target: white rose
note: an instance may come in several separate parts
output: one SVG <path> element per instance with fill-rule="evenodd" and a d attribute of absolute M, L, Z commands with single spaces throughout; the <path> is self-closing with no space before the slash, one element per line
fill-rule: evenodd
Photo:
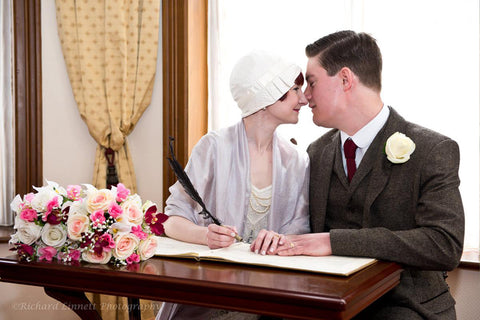
<path fill-rule="evenodd" d="M 143 215 L 141 199 L 138 195 L 133 195 L 135 196 L 130 197 L 121 204 L 123 212 L 116 220 L 124 223 L 130 223 L 136 225 L 140 225 L 143 221 Z"/>
<path fill-rule="evenodd" d="M 107 264 L 110 260 L 112 256 L 112 252 L 110 251 L 105 251 L 105 250 L 99 255 L 92 251 L 86 251 L 82 252 L 82 259 L 90 263 Z"/>
<path fill-rule="evenodd" d="M 92 213 L 99 210 L 103 210 L 103 211 L 107 210 L 113 201 L 115 201 L 115 197 L 111 190 L 105 189 L 95 190 L 88 193 L 86 200 L 86 207 L 89 213 Z"/>
<path fill-rule="evenodd" d="M 42 231 L 42 227 L 32 222 L 27 222 L 20 219 L 15 219 L 15 228 L 18 231 L 12 236 L 12 240 L 14 239 L 19 241 L 24 244 L 31 245 L 40 238 Z"/>
<path fill-rule="evenodd" d="M 32 208 L 38 212 L 44 212 L 46 211 L 48 202 L 50 202 L 53 198 L 58 196 L 58 194 L 52 189 L 47 187 L 43 187 L 38 189 L 38 193 L 36 194 L 31 202 L 31 204 Z"/>
<path fill-rule="evenodd" d="M 72 214 L 79 214 L 88 215 L 86 204 L 84 201 L 76 201 L 72 202 L 66 202 L 62 208 L 63 209 L 67 206 L 69 206 L 69 215 Z"/>
<path fill-rule="evenodd" d="M 67 225 L 68 237 L 73 240 L 81 240 L 82 236 L 80 234 L 87 231 L 89 226 L 90 220 L 88 216 L 83 214 L 69 214 L 67 221 Z"/>
<path fill-rule="evenodd" d="M 47 246 L 58 247 L 62 246 L 65 242 L 67 238 L 67 232 L 64 227 L 60 224 L 56 225 L 51 225 L 47 223 L 45 225 L 42 230 L 42 234 L 41 236 L 42 240 Z"/>
<path fill-rule="evenodd" d="M 139 239 L 134 234 L 128 233 L 119 233 L 115 238 L 115 247 L 113 251 L 114 257 L 118 259 L 123 260 L 127 259 L 136 249 L 139 243 Z"/>
<path fill-rule="evenodd" d="M 138 252 L 139 255 L 141 260 L 146 260 L 150 258 L 155 254 L 157 246 L 157 237 L 152 235 L 153 236 L 150 236 L 146 239 L 141 241 L 139 245 Z"/>
<path fill-rule="evenodd" d="M 410 158 L 410 155 L 414 152 L 415 148 L 415 143 L 408 137 L 404 133 L 397 132 L 390 136 L 387 140 L 385 148 L 385 151 L 387 155 L 388 160 L 394 163 L 398 164 L 407 162 Z"/>

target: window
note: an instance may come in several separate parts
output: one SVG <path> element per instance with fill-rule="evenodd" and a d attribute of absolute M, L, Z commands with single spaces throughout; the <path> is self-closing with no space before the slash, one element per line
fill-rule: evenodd
<path fill-rule="evenodd" d="M 460 174 L 462 195 L 466 217 L 465 248 L 478 248 L 479 244 L 479 38 L 479 5 L 477 0 L 457 1 L 453 0 L 437 1 L 433 0 L 417 1 L 413 0 L 397 1 L 367 0 L 360 1 L 276 0 L 241 0 L 215 1 L 210 2 L 210 42 L 209 129 L 214 130 L 233 124 L 240 119 L 240 112 L 231 96 L 229 88 L 229 76 L 234 63 L 243 55 L 253 50 L 266 50 L 298 63 L 304 69 L 307 59 L 304 54 L 305 46 L 326 34 L 343 29 L 351 29 L 369 33 L 376 38 L 382 52 L 384 61 L 382 98 L 385 103 L 392 106 L 409 120 L 442 133 L 456 140 L 460 144 L 461 160 Z M 300 147 L 304 149 L 314 140 L 324 133 L 327 129 L 316 127 L 311 121 L 311 113 L 308 107 L 303 107 L 298 125 L 283 125 L 278 131 L 287 138 L 295 137 Z"/>

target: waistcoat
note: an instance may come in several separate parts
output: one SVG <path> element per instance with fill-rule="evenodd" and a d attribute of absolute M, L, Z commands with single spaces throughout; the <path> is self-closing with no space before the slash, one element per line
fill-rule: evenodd
<path fill-rule="evenodd" d="M 336 148 L 334 163 L 331 174 L 326 216 L 325 225 L 325 231 L 327 232 L 331 229 L 358 229 L 364 227 L 363 223 L 364 219 L 364 206 L 369 179 L 371 171 L 362 172 L 368 164 L 360 165 L 351 182 L 349 183 L 343 167 L 342 158 L 340 148 Z"/>

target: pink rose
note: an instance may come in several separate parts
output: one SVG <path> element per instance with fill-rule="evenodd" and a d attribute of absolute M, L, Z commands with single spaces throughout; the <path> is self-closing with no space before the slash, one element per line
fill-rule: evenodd
<path fill-rule="evenodd" d="M 57 253 L 57 250 L 54 248 L 50 246 L 46 247 L 44 247 L 39 249 L 38 251 L 39 255 L 39 261 L 45 260 L 51 262 L 53 258 Z"/>
<path fill-rule="evenodd" d="M 105 223 L 106 219 L 102 210 L 97 210 L 99 211 L 96 211 L 92 214 L 91 214 L 90 218 L 93 223 L 94 227 L 95 226 L 103 225 Z"/>
<path fill-rule="evenodd" d="M 69 259 L 70 257 L 72 261 L 79 261 L 81 255 L 81 251 L 77 249 L 73 249 L 75 250 L 69 250 L 68 255 Z"/>
<path fill-rule="evenodd" d="M 115 247 L 113 251 L 114 257 L 121 260 L 125 260 L 134 252 L 137 247 L 139 243 L 139 239 L 134 235 L 130 233 L 125 233 L 119 234 L 115 237 Z"/>
<path fill-rule="evenodd" d="M 85 215 L 81 214 L 74 214 L 69 216 L 67 220 L 67 227 L 68 237 L 72 240 L 81 240 L 82 236 L 81 234 L 87 231 L 90 221 L 89 217 Z"/>
<path fill-rule="evenodd" d="M 46 206 L 46 211 L 41 219 L 45 222 L 47 221 L 48 217 L 52 212 L 54 208 L 59 208 L 59 198 L 60 197 L 56 196 L 49 201 L 48 202 Z"/>
<path fill-rule="evenodd" d="M 97 253 L 87 250 L 82 253 L 82 259 L 86 261 L 91 263 L 106 264 L 109 262 L 112 256 L 112 252 L 110 251 L 102 251 L 101 253 Z"/>
<path fill-rule="evenodd" d="M 102 250 L 106 250 L 109 251 L 113 248 L 115 247 L 115 242 L 114 242 L 112 237 L 109 233 L 105 233 L 99 237 L 96 243 L 97 244 L 98 244 L 101 246 Z"/>
<path fill-rule="evenodd" d="M 92 213 L 98 210 L 108 210 L 111 204 L 115 199 L 111 191 L 106 189 L 103 189 L 99 190 L 91 191 L 87 197 L 86 202 L 87 209 L 89 213 Z"/>
<path fill-rule="evenodd" d="M 116 200 L 117 202 L 121 202 L 125 200 L 128 196 L 130 194 L 130 190 L 125 187 L 122 183 L 118 183 L 116 187 L 117 189 L 117 193 Z"/>
<path fill-rule="evenodd" d="M 110 207 L 109 206 L 108 212 L 110 215 L 111 216 L 116 219 L 117 218 L 123 213 L 123 210 L 121 206 L 114 202 L 113 201 Z"/>
<path fill-rule="evenodd" d="M 131 230 L 131 234 L 132 233 L 137 236 L 140 240 L 143 240 L 147 238 L 147 233 L 145 233 L 140 225 L 136 226 L 133 226 Z"/>
<path fill-rule="evenodd" d="M 33 221 L 37 220 L 37 213 L 35 210 L 31 209 L 24 209 L 20 214 L 20 218 L 24 220 L 29 222 L 33 222 Z"/>
<path fill-rule="evenodd" d="M 146 260 L 150 258 L 155 254 L 157 246 L 157 238 L 154 236 L 149 236 L 148 238 L 140 242 L 138 250 L 139 255 L 141 260 Z"/>
<path fill-rule="evenodd" d="M 57 259 L 61 260 L 65 262 L 79 262 L 79 260 L 81 256 L 81 251 L 78 249 L 72 249 L 68 248 L 67 252 L 58 252 Z"/>
<path fill-rule="evenodd" d="M 140 225 L 143 221 L 144 214 L 141 208 L 141 199 L 137 196 L 124 201 L 121 206 L 123 210 L 122 215 L 117 218 L 117 222 L 118 221 L 125 223 L 130 223 L 136 225 Z"/>
<path fill-rule="evenodd" d="M 67 188 L 67 197 L 73 200 L 77 200 L 80 198 L 81 190 L 81 186 L 77 185 L 68 185 Z"/>
<path fill-rule="evenodd" d="M 24 196 L 24 201 L 30 203 L 31 203 L 32 199 L 33 200 L 35 196 L 33 193 L 29 193 Z"/>
<path fill-rule="evenodd" d="M 130 255 L 126 260 L 127 264 L 138 263 L 140 261 L 140 257 L 136 254 L 134 253 Z"/>

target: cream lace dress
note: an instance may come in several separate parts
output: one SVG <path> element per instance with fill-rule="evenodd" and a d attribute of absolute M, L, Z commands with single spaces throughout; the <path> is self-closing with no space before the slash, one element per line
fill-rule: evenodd
<path fill-rule="evenodd" d="M 255 240 L 260 230 L 267 229 L 268 215 L 269 217 L 272 194 L 272 185 L 261 189 L 256 188 L 254 185 L 251 185 L 251 194 L 249 200 L 250 204 L 248 208 L 247 217 L 244 229 L 243 238 L 245 242 L 250 243 Z M 224 310 L 215 310 L 209 319 L 216 320 L 249 320 L 258 319 L 260 315 L 239 312 Z"/>
<path fill-rule="evenodd" d="M 268 222 L 268 218 L 270 211 L 271 202 L 272 196 L 272 185 L 261 189 L 256 188 L 254 185 L 251 185 L 251 193 L 249 201 L 249 205 L 247 214 L 247 218 L 245 222 L 243 238 L 247 243 L 253 242 L 257 236 L 260 230 L 267 229 Z"/>

